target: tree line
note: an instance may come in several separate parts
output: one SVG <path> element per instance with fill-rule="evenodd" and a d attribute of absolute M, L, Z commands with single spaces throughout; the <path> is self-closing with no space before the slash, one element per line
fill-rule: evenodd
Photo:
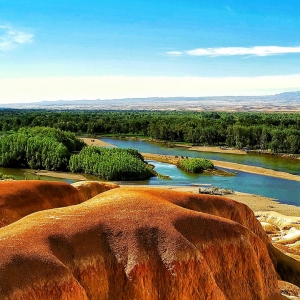
<path fill-rule="evenodd" d="M 44 169 L 49 170 L 66 170 L 68 167 L 70 157 L 73 152 L 81 150 L 85 144 L 72 133 L 68 132 L 64 132 L 58 129 L 46 127 L 36 127 L 32 128 L 21 128 L 18 132 L 11 134 L 4 134 L 0 139 L 0 166 L 7 167 L 18 168 Z"/>
<path fill-rule="evenodd" d="M 237 113 L 223 112 L 196 112 L 152 111 L 56 111 L 36 110 L 0 110 L 0 130 L 5 132 L 16 131 L 23 127 L 47 126 L 64 131 L 69 131 L 76 134 L 101 135 L 107 134 L 120 135 L 139 135 L 168 142 L 186 142 L 196 145 L 224 146 L 257 150 L 269 150 L 275 153 L 281 152 L 288 153 L 300 153 L 300 113 L 253 113 L 241 112 Z"/>

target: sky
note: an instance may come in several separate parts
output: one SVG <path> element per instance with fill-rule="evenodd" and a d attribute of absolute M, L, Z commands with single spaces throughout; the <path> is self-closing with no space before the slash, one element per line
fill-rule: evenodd
<path fill-rule="evenodd" d="M 261 95 L 300 90 L 300 2 L 295 0 L 278 1 L 208 0 L 96 0 L 58 0 L 45 1 L 27 0 L 0 0 L 0 104 L 52 100 L 107 99 L 135 97 L 190 97 L 230 95 Z"/>

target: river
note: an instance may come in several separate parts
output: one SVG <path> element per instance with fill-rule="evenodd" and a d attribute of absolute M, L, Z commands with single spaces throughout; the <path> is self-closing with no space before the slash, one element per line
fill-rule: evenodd
<path fill-rule="evenodd" d="M 176 166 L 160 162 L 150 161 L 154 165 L 156 171 L 164 175 L 169 175 L 173 180 L 166 180 L 158 178 L 151 178 L 150 180 L 134 183 L 138 184 L 161 185 L 190 185 L 205 184 L 223 187 L 246 193 L 256 194 L 277 199 L 282 203 L 300 206 L 300 182 L 253 174 L 244 172 L 240 172 L 235 176 L 231 177 L 227 177 L 207 175 L 201 175 L 189 174 L 180 170 Z M 188 150 L 182 147 L 168 148 L 156 143 L 153 143 L 141 140 L 127 139 L 101 138 L 104 141 L 122 148 L 134 148 L 142 152 L 159 154 L 207 158 L 263 167 L 286 172 L 298 175 L 300 174 L 300 162 L 294 160 L 268 155 L 253 154 L 241 155 L 229 154 L 209 153 L 193 151 Z"/>

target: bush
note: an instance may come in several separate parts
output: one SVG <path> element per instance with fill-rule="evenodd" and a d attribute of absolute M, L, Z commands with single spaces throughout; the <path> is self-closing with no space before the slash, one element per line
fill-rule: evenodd
<path fill-rule="evenodd" d="M 204 171 L 209 169 L 213 169 L 214 167 L 213 163 L 210 160 L 202 158 L 187 158 L 179 161 L 177 165 L 179 168 L 191 173 L 201 173 Z"/>

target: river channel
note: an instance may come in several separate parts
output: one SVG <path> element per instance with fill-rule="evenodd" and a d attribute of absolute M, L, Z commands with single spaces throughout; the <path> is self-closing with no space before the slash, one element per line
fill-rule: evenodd
<path fill-rule="evenodd" d="M 300 182 L 253 174 L 239 171 L 237 175 L 232 177 L 227 177 L 207 175 L 193 175 L 179 170 L 176 166 L 164 163 L 153 161 L 149 162 L 155 165 L 156 172 L 169 176 L 173 179 L 167 180 L 156 178 L 151 178 L 150 180 L 139 182 L 135 182 L 135 184 L 162 185 L 213 185 L 233 189 L 240 192 L 255 194 L 277 199 L 282 203 L 300 206 Z M 140 140 L 130 139 L 101 138 L 101 140 L 121 148 L 135 148 L 141 152 L 158 154 L 208 158 L 216 160 L 227 161 L 254 166 L 258 166 L 275 170 L 287 172 L 293 174 L 300 175 L 300 161 L 293 160 L 269 155 L 253 154 L 242 155 L 214 153 L 191 151 L 181 147 L 168 148 L 156 143 Z"/>

